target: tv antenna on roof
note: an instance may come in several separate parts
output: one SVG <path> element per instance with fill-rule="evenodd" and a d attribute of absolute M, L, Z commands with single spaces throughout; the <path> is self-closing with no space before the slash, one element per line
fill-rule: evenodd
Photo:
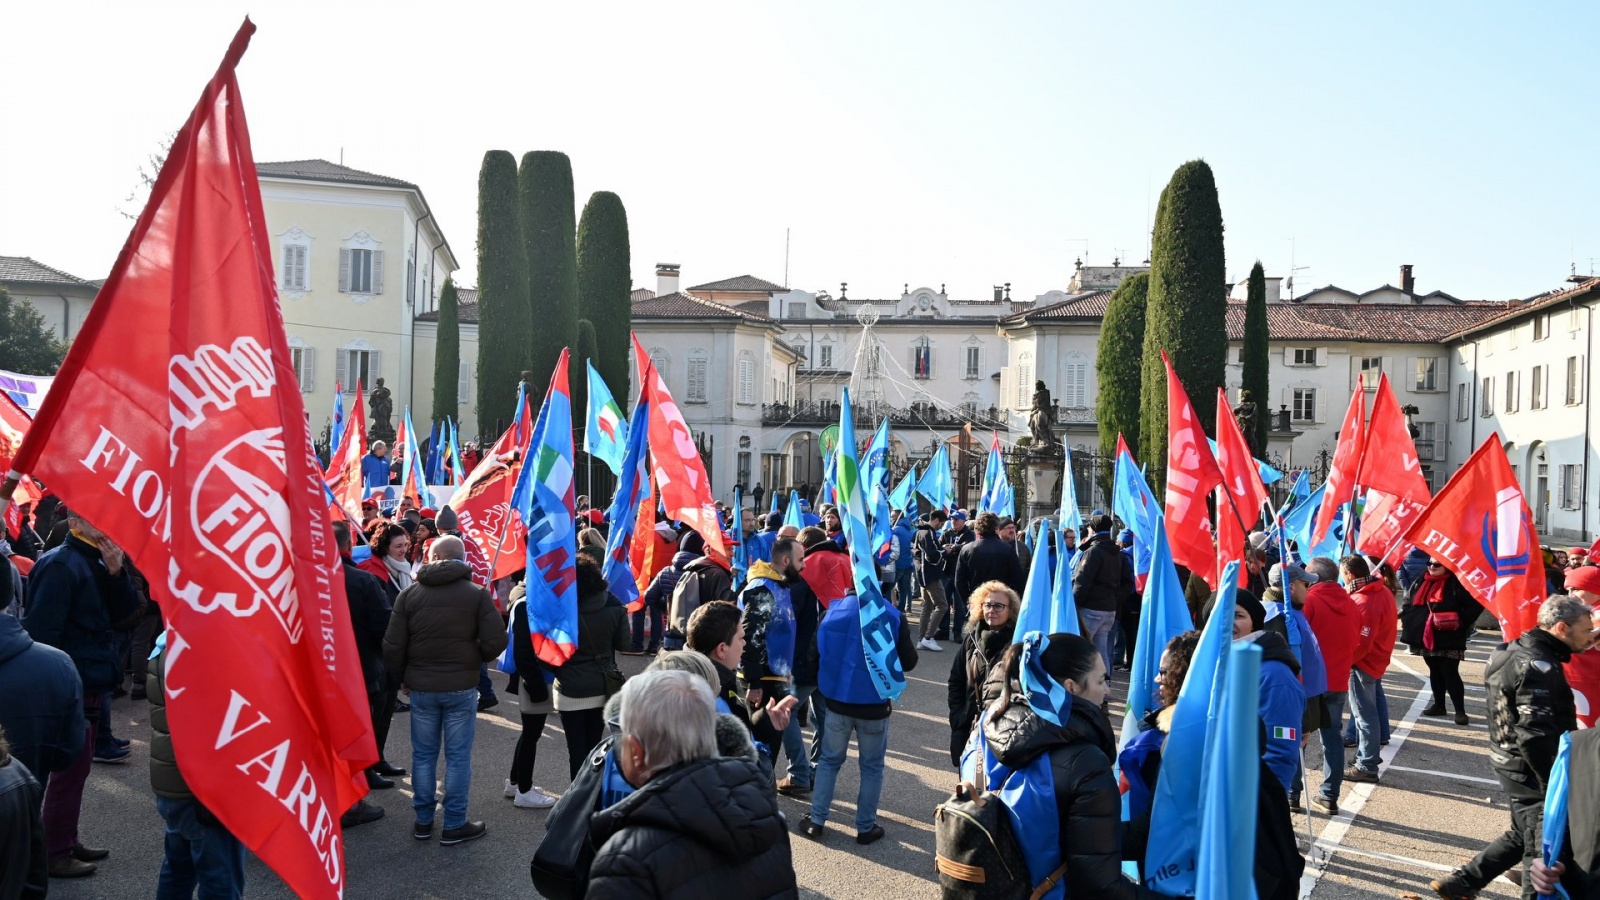
<path fill-rule="evenodd" d="M 1297 266 L 1295 261 L 1296 259 L 1296 237 L 1287 238 L 1291 243 L 1291 263 L 1289 269 L 1289 274 L 1286 280 L 1286 285 L 1288 292 L 1288 299 L 1292 301 L 1295 296 L 1295 279 L 1298 272 L 1309 271 L 1310 266 Z"/>

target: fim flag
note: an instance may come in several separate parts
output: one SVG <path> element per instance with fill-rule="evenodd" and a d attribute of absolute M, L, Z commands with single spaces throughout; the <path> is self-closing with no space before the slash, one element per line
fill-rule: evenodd
<path fill-rule="evenodd" d="M 247 19 L 173 144 L 142 211 L 12 465 L 43 480 L 63 501 L 106 533 L 150 579 L 150 591 L 165 615 L 167 714 L 176 758 L 200 762 L 182 771 L 196 799 L 301 897 L 334 900 L 346 889 L 340 814 L 367 792 L 362 769 L 379 760 L 344 588 L 330 526 L 327 490 L 314 450 L 275 288 L 270 242 L 235 69 L 255 28 Z"/>

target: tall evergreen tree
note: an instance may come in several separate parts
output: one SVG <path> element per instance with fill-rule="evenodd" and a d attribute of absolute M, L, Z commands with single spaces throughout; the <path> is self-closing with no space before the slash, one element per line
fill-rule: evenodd
<path fill-rule="evenodd" d="M 575 208 L 571 164 L 566 154 L 556 151 L 531 151 L 523 155 L 519 176 L 519 206 L 528 272 L 527 304 L 534 324 L 530 369 L 542 395 L 548 385 L 562 349 L 573 347 L 577 337 L 578 297 Z M 569 378 L 575 378 L 578 370 L 569 367 Z"/>
<path fill-rule="evenodd" d="M 4 288 L 0 286 L 0 369 L 31 375 L 54 375 L 67 353 L 67 343 L 57 340 L 39 312 L 29 303 L 13 299 Z"/>
<path fill-rule="evenodd" d="M 1272 409 L 1269 397 L 1269 344 L 1270 340 L 1264 268 L 1258 260 L 1253 267 L 1249 276 L 1244 328 L 1243 351 L 1242 391 L 1249 391 L 1256 408 L 1256 428 L 1253 437 L 1258 454 L 1264 457 Z"/>
<path fill-rule="evenodd" d="M 492 441 L 510 422 L 515 410 L 518 380 L 529 365 L 532 322 L 527 303 L 528 280 L 525 252 L 518 209 L 518 175 L 516 158 L 506 150 L 486 152 L 480 171 L 478 195 L 478 282 L 479 332 L 476 411 L 479 434 Z"/>
<path fill-rule="evenodd" d="M 571 357 L 569 375 L 574 427 L 580 433 L 585 426 L 587 421 L 588 400 L 587 387 L 587 361 L 594 361 L 598 370 L 599 362 L 596 356 L 596 329 L 588 319 L 580 319 L 577 325 L 577 336 Z"/>
<path fill-rule="evenodd" d="M 436 425 L 448 417 L 453 420 L 460 420 L 459 378 L 461 363 L 460 355 L 458 294 L 452 279 L 447 277 L 440 295 L 438 313 L 435 366 L 433 377 L 433 397 L 432 420 Z"/>
<path fill-rule="evenodd" d="M 616 193 L 601 191 L 593 194 L 585 206 L 578 226 L 577 257 L 581 317 L 594 325 L 595 337 L 595 366 L 619 403 L 626 403 L 630 391 L 631 269 L 629 234 L 625 208 Z"/>
<path fill-rule="evenodd" d="M 1137 452 L 1140 445 L 1140 414 L 1143 348 L 1149 278 L 1147 273 L 1139 273 L 1124 279 L 1110 298 L 1099 337 L 1096 362 L 1098 389 L 1096 405 L 1100 453 L 1103 459 L 1102 483 L 1109 483 L 1119 433 L 1124 436 L 1130 449 Z"/>
<path fill-rule="evenodd" d="M 1141 394 L 1141 458 L 1158 489 L 1164 489 L 1168 422 L 1166 373 L 1160 353 L 1165 350 L 1193 405 L 1197 417 L 1208 434 L 1214 430 L 1217 388 L 1225 383 L 1227 344 L 1226 320 L 1227 294 L 1222 219 L 1213 172 L 1204 160 L 1194 160 L 1179 166 L 1161 195 L 1152 234 L 1151 266 L 1144 340 Z"/>

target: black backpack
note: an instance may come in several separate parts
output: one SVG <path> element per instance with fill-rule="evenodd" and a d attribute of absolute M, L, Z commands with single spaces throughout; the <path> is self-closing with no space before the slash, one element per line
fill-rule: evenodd
<path fill-rule="evenodd" d="M 546 834 L 540 843 L 530 864 L 530 874 L 537 894 L 551 900 L 580 900 L 587 892 L 589 871 L 598 849 L 591 839 L 590 820 L 599 805 L 603 786 L 606 757 L 615 741 L 614 736 L 607 736 L 590 752 L 570 786 L 546 816 Z"/>
<path fill-rule="evenodd" d="M 1066 872 L 1065 862 L 1040 885 L 1032 886 L 1022 849 L 1014 834 L 1008 810 L 999 796 L 963 781 L 951 798 L 938 806 L 935 813 L 936 863 L 943 900 L 1037 900 L 1050 891 Z"/>

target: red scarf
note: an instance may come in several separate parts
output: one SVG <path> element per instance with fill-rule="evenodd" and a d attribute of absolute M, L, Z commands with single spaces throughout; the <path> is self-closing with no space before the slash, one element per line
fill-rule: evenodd
<path fill-rule="evenodd" d="M 1429 573 L 1425 573 L 1422 580 L 1417 583 L 1413 596 L 1412 606 L 1431 604 L 1437 602 L 1442 598 L 1443 584 L 1450 575 L 1446 572 L 1436 575 Z"/>

